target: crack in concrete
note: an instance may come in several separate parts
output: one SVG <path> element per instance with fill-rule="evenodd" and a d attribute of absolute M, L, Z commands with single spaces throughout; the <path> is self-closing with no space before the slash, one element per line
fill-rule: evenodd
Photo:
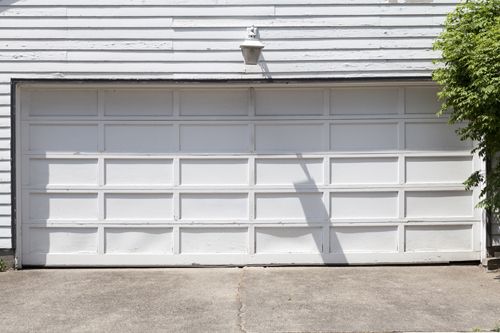
<path fill-rule="evenodd" d="M 238 314 L 238 320 L 237 324 L 241 331 L 242 332 L 246 333 L 246 331 L 243 327 L 243 300 L 244 298 L 243 293 L 244 285 L 243 285 L 246 278 L 245 274 L 246 274 L 248 268 L 247 267 L 243 267 L 242 272 L 238 279 L 237 295 L 236 298 L 237 299 L 239 303 Z"/>

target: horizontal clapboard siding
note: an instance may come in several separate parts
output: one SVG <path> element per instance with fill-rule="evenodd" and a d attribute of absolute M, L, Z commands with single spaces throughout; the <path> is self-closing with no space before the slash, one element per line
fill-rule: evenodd
<path fill-rule="evenodd" d="M 11 51 L 0 54 L 0 59 L 7 61 L 14 61 L 21 59 L 28 61 L 73 61 L 77 62 L 86 61 L 91 57 L 95 61 L 137 62 L 138 61 L 163 61 L 168 58 L 171 61 L 200 61 L 209 60 L 216 61 L 222 59 L 228 61 L 239 61 L 241 57 L 241 53 L 236 51 L 222 52 L 216 51 L 204 54 L 191 51 L 183 51 L 166 53 L 162 51 L 150 52 L 147 53 L 139 51 L 77 51 L 61 52 L 43 51 L 27 53 L 16 51 Z M 405 60 L 410 53 L 413 59 L 427 60 L 435 58 L 435 54 L 429 50 L 422 50 L 365 50 L 361 51 L 347 50 L 341 50 L 337 52 L 333 52 L 326 50 L 315 50 L 311 51 L 299 50 L 292 53 L 288 53 L 279 51 L 267 52 L 266 56 L 266 60 L 271 61 L 299 61 L 306 57 L 312 61 L 345 60 L 386 59 L 395 59 Z M 4 92 L 0 86 L 0 93 Z"/>
<path fill-rule="evenodd" d="M 9 248 L 11 243 L 10 218 L 10 82 L 12 78 L 145 79 L 177 79 L 316 78 L 428 77 L 434 66 L 430 61 L 438 56 L 431 49 L 433 39 L 439 35 L 446 15 L 460 1 L 452 0 L 435 0 L 428 3 L 418 0 L 152 0 L 75 0 L 70 2 L 59 0 L 5 0 L 0 2 L 0 113 L 0 248 Z M 259 36 L 265 47 L 260 66 L 244 66 L 239 46 L 246 37 L 246 28 L 253 24 L 258 27 Z"/>
<path fill-rule="evenodd" d="M 306 77 L 339 77 L 428 76 L 434 67 L 429 61 L 437 56 L 431 49 L 432 41 L 440 32 L 446 15 L 459 1 L 437 0 L 432 2 L 387 0 L 340 0 L 244 1 L 236 0 L 216 1 L 196 0 L 168 1 L 148 0 L 138 3 L 130 0 L 78 1 L 67 2 L 58 0 L 8 0 L 1 3 L 0 10 L 0 47 L 3 51 L 0 60 L 5 77 L 79 77 L 124 77 L 183 78 Z M 265 45 L 261 67 L 249 70 L 243 65 L 239 47 L 245 36 L 245 28 L 254 23 L 259 29 L 259 37 Z"/>
<path fill-rule="evenodd" d="M 69 3 L 61 1 L 10 0 L 0 5 L 0 46 L 3 50 L 0 60 L 11 73 L 43 73 L 47 76 L 80 77 L 88 73 L 93 77 L 100 74 L 104 76 L 127 74 L 160 77 L 215 77 L 234 78 L 262 76 L 285 77 L 331 77 L 428 76 L 434 67 L 429 61 L 437 56 L 431 49 L 432 41 L 440 32 L 446 13 L 452 11 L 457 1 L 442 0 L 433 2 L 378 0 L 368 1 L 200 1 L 144 1 L 139 5 L 134 1 L 118 0 L 93 2 L 79 1 Z M 261 67 L 248 70 L 243 64 L 239 46 L 245 37 L 245 28 L 252 24 L 259 28 L 259 36 L 265 47 Z M 123 62 L 131 62 L 131 66 L 123 66 Z"/>
<path fill-rule="evenodd" d="M 371 5 L 395 3 L 425 3 L 425 2 L 437 4 L 456 4 L 457 0 L 431 0 L 427 1 L 417 0 L 333 0 L 329 1 L 321 0 L 170 0 L 167 4 L 162 0 L 142 0 L 140 3 L 134 0 L 76 0 L 71 2 L 71 6 L 101 5 L 116 6 L 141 6 L 146 5 L 150 6 L 177 5 L 237 5 L 241 4 L 250 5 L 313 5 L 336 4 Z M 9 5 L 14 4 L 17 6 L 41 6 L 62 5 L 61 0 L 3 0 L 2 5 Z"/>

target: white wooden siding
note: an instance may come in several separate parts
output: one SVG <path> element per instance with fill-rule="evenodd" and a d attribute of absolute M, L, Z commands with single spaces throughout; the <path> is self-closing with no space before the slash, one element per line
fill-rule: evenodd
<path fill-rule="evenodd" d="M 0 195 L 10 193 L 9 165 L 10 133 L 10 79 L 15 78 L 78 78 L 163 79 L 317 78 L 422 76 L 427 78 L 434 67 L 429 61 L 437 56 L 431 50 L 432 39 L 438 36 L 446 13 L 451 11 L 458 2 L 454 0 L 417 1 L 391 0 L 145 0 L 140 2 L 131 0 L 79 0 L 70 2 L 59 0 L 2 0 L 0 4 L 0 140 Z M 259 28 L 259 37 L 265 46 L 261 66 L 244 66 L 239 46 L 245 38 L 246 29 L 251 23 Z M 10 248 L 10 202 L 0 199 L 0 248 Z"/>
<path fill-rule="evenodd" d="M 174 1 L 167 2 L 145 1 L 139 5 L 131 1 L 72 2 L 69 6 L 65 1 L 11 1 L 4 2 L 0 8 L 0 45 L 3 51 L 0 60 L 10 72 L 16 72 L 21 77 L 38 73 L 51 77 L 113 77 L 121 75 L 162 78 L 196 77 L 223 78 L 262 77 L 343 77 L 428 76 L 433 67 L 429 60 L 436 57 L 430 49 L 433 40 L 439 33 L 446 13 L 452 10 L 457 1 L 438 0 L 433 2 L 391 1 Z M 238 46 L 245 37 L 245 28 L 252 24 L 259 28 L 259 36 L 265 47 L 261 66 L 250 69 L 244 67 Z"/>

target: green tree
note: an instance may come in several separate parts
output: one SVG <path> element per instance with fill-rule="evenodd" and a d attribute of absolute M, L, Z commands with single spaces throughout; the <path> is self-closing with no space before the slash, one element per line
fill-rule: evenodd
<path fill-rule="evenodd" d="M 442 66 L 432 72 L 432 77 L 441 86 L 440 99 L 445 99 L 438 115 L 451 109 L 449 124 L 458 123 L 462 125 L 456 132 L 462 140 L 471 139 L 477 142 L 477 146 L 471 152 L 477 152 L 483 160 L 489 158 L 494 159 L 499 156 L 500 148 L 500 0 L 466 0 L 447 16 L 444 29 L 433 45 L 434 51 L 441 51 L 441 57 L 433 62 Z M 500 163 L 493 163 L 492 167 L 487 174 L 478 171 L 473 173 L 464 183 L 467 190 L 475 186 L 484 185 L 481 194 L 481 200 L 477 207 L 490 209 L 497 214 L 500 210 Z"/>

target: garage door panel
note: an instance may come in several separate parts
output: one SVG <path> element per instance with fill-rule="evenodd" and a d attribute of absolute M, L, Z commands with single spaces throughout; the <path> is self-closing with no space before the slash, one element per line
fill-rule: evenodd
<path fill-rule="evenodd" d="M 323 124 L 270 124 L 266 125 L 255 125 L 255 142 L 256 150 L 269 151 L 290 151 L 299 153 L 302 152 L 311 152 L 324 150 L 323 139 Z"/>
<path fill-rule="evenodd" d="M 387 124 L 381 123 L 379 124 L 335 124 L 331 125 L 331 132 L 330 136 L 331 144 L 331 149 L 334 151 L 356 151 L 379 150 L 396 150 L 398 147 L 398 128 L 397 124 Z"/>
<path fill-rule="evenodd" d="M 97 185 L 98 169 L 97 159 L 58 159 L 52 158 L 48 159 L 36 158 L 32 158 L 26 163 L 29 163 L 29 177 L 27 185 Z"/>
<path fill-rule="evenodd" d="M 473 171 L 472 156 L 463 156 L 455 157 L 452 156 L 448 157 L 406 157 L 406 183 L 462 183 L 467 179 Z"/>
<path fill-rule="evenodd" d="M 108 185 L 118 186 L 135 185 L 147 185 L 151 186 L 168 185 L 173 185 L 173 159 L 105 159 L 105 184 Z"/>
<path fill-rule="evenodd" d="M 398 172 L 398 157 L 389 157 L 385 158 L 331 158 L 331 184 L 394 184 L 399 182 Z"/>
<path fill-rule="evenodd" d="M 249 111 L 248 89 L 231 89 L 227 90 L 213 89 L 195 89 L 193 90 L 180 90 L 179 95 L 180 104 L 179 102 L 180 115 L 185 116 L 247 116 Z"/>
<path fill-rule="evenodd" d="M 161 152 L 172 151 L 174 147 L 173 140 L 173 125 L 105 125 L 104 144 L 105 150 L 109 151 L 132 152 L 140 151 L 141 152 Z"/>
<path fill-rule="evenodd" d="M 406 217 L 473 217 L 473 191 L 422 191 L 414 192 L 410 191 L 406 193 Z"/>
<path fill-rule="evenodd" d="M 322 220 L 326 218 L 325 207 L 323 201 L 323 195 L 322 191 L 317 193 L 257 193 L 255 198 L 256 214 L 256 219 L 288 219 L 311 220 Z"/>
<path fill-rule="evenodd" d="M 338 193 L 331 193 L 331 217 L 334 218 L 398 218 L 398 192 L 340 192 Z"/>
<path fill-rule="evenodd" d="M 216 125 L 184 125 L 180 124 L 180 147 L 181 151 L 218 152 L 230 152 L 247 151 L 249 147 L 248 130 L 248 125 L 228 125 L 224 124 Z"/>
<path fill-rule="evenodd" d="M 233 254 L 237 253 L 242 254 L 248 253 L 248 228 L 180 228 L 180 254 Z"/>
<path fill-rule="evenodd" d="M 29 199 L 29 219 L 72 220 L 97 220 L 98 216 L 98 205 L 97 194 L 93 193 L 28 193 Z"/>
<path fill-rule="evenodd" d="M 222 194 L 200 193 L 185 193 L 180 195 L 180 204 L 181 220 L 229 220 L 233 219 L 238 220 L 247 220 L 249 217 L 249 202 L 247 193 L 226 193 Z"/>
<path fill-rule="evenodd" d="M 398 88 L 353 88 L 347 89 L 332 89 L 330 92 L 330 109 L 332 115 L 370 115 L 398 114 Z"/>
<path fill-rule="evenodd" d="M 157 193 L 152 194 L 142 193 L 122 193 L 118 194 L 112 193 L 106 193 L 104 198 L 105 202 L 105 220 L 140 220 L 144 221 L 151 220 L 173 220 L 173 194 Z"/>
<path fill-rule="evenodd" d="M 457 150 L 463 149 L 470 150 L 472 147 L 472 141 L 468 140 L 462 141 L 459 140 L 455 132 L 460 125 L 456 124 L 454 125 L 450 125 L 446 123 L 406 123 L 406 148 L 409 149 L 434 150 L 440 149 Z"/>
<path fill-rule="evenodd" d="M 459 251 L 472 251 L 473 229 L 471 225 L 452 225 L 446 226 L 431 225 L 427 226 L 406 226 L 405 231 L 406 246 L 405 251 L 410 252 Z"/>
<path fill-rule="evenodd" d="M 122 90 L 113 89 L 113 90 L 104 90 L 104 112 L 105 116 L 173 116 L 173 91 L 160 89 L 136 90 L 128 89 Z"/>
<path fill-rule="evenodd" d="M 85 125 L 67 124 L 63 125 L 49 124 L 39 124 L 29 126 L 29 150 L 51 150 L 74 151 L 96 151 L 98 146 L 97 125 Z"/>
<path fill-rule="evenodd" d="M 227 185 L 249 185 L 249 170 L 248 159 L 180 159 L 180 181 L 181 185 L 212 185 L 216 186 Z"/>
<path fill-rule="evenodd" d="M 71 89 L 61 90 L 39 89 L 32 89 L 29 93 L 29 116 L 57 116 L 62 117 L 85 116 L 96 116 L 98 113 L 98 93 L 96 89 Z"/>
<path fill-rule="evenodd" d="M 29 253 L 40 253 L 44 254 L 48 253 L 61 254 L 97 254 L 98 250 L 98 228 L 45 228 L 31 227 L 29 230 L 29 237 L 28 241 L 29 247 Z"/>
<path fill-rule="evenodd" d="M 359 226 L 357 227 L 330 227 L 330 252 L 336 252 L 340 253 L 345 252 L 363 252 L 367 253 L 380 252 L 398 252 L 398 226 Z"/>
<path fill-rule="evenodd" d="M 173 232 L 171 228 L 105 228 L 105 254 L 173 254 Z"/>
<path fill-rule="evenodd" d="M 299 227 L 295 228 L 285 227 L 263 227 L 255 229 L 255 243 L 256 253 L 280 253 L 284 254 L 291 253 L 323 253 L 322 228 L 316 227 Z"/>
<path fill-rule="evenodd" d="M 324 171 L 323 159 L 315 159 L 311 158 L 307 159 L 288 159 L 283 158 L 279 159 L 256 159 L 256 185 L 287 185 L 296 186 L 303 185 L 322 184 Z"/>
<path fill-rule="evenodd" d="M 256 115 L 270 116 L 275 115 L 322 115 L 324 112 L 324 89 L 255 89 L 256 100 L 255 107 L 255 111 Z"/>
<path fill-rule="evenodd" d="M 439 88 L 435 87 L 409 87 L 405 89 L 405 113 L 410 114 L 435 114 L 440 111 L 443 101 L 438 101 L 438 96 Z"/>

